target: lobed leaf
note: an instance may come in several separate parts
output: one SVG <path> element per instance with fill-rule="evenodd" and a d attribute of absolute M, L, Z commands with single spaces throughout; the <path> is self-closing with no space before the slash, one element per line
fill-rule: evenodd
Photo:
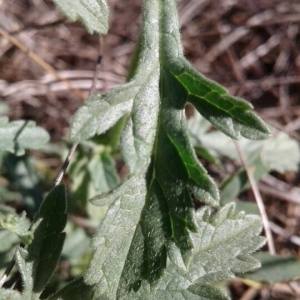
<path fill-rule="evenodd" d="M 263 121 L 256 115 L 252 111 L 252 105 L 244 100 L 230 95 L 228 93 L 225 89 L 216 83 L 206 78 L 191 67 L 189 63 L 184 59 L 178 59 L 175 64 L 170 65 L 170 73 L 177 81 L 185 92 L 185 100 L 192 103 L 202 116 L 212 123 L 212 124 L 231 138 L 238 139 L 242 136 L 249 139 L 264 139 L 270 136 L 270 132 Z"/>
<path fill-rule="evenodd" d="M 25 149 L 39 149 L 41 146 L 49 141 L 49 134 L 45 130 L 40 127 L 37 127 L 33 121 L 27 121 L 21 120 L 9 122 L 7 117 L 0 117 L 0 141 L 1 139 L 0 147 L 0 151 L 8 151 L 13 153 L 16 155 L 22 155 L 25 153 Z"/>
<path fill-rule="evenodd" d="M 106 94 L 102 96 L 98 94 L 93 95 L 85 100 L 84 106 L 79 109 L 73 118 L 70 133 L 70 139 L 75 142 L 79 142 L 87 139 L 97 134 L 99 135 L 105 132 L 110 128 L 124 115 L 130 112 L 133 104 L 133 100 L 138 88 L 131 84 L 127 86 L 114 88 Z"/>
<path fill-rule="evenodd" d="M 80 19 L 90 34 L 94 33 L 94 32 L 102 34 L 106 34 L 108 30 L 108 8 L 107 4 L 105 0 L 53 0 L 53 1 L 61 11 L 64 15 L 72 21 L 76 21 L 76 20 Z"/>
<path fill-rule="evenodd" d="M 136 293 L 133 289 L 125 299 L 209 299 L 213 300 L 220 299 L 230 299 L 211 284 L 234 276 L 234 273 L 243 273 L 254 269 L 260 266 L 259 262 L 250 255 L 264 244 L 264 238 L 260 237 L 259 233 L 261 229 L 261 222 L 259 216 L 245 215 L 236 211 L 234 204 L 228 204 L 215 214 L 212 214 L 207 207 L 196 213 L 197 233 L 192 233 L 192 238 L 194 245 L 190 264 L 188 268 L 180 262 L 180 256 L 176 247 L 171 246 L 169 251 L 173 252 L 167 265 L 166 270 L 159 282 L 152 287 L 147 283 L 142 283 L 141 287 Z"/>
<path fill-rule="evenodd" d="M 296 171 L 300 160 L 299 146 L 297 142 L 286 134 L 282 132 L 278 133 L 276 130 L 272 129 L 272 137 L 265 141 L 250 141 L 243 138 L 238 142 L 249 163 L 253 164 L 253 161 L 259 160 L 267 172 L 272 170 L 282 173 L 286 171 Z M 194 147 L 201 146 L 209 150 L 212 155 L 217 158 L 224 156 L 233 159 L 238 159 L 238 154 L 231 139 L 218 131 L 209 132 L 209 123 L 198 114 L 194 114 L 188 121 Z M 288 151 L 289 156 L 285 155 Z"/>
<path fill-rule="evenodd" d="M 48 195 L 42 204 L 40 209 L 35 218 L 32 227 L 33 237 L 33 241 L 28 247 L 24 248 L 19 247 L 16 253 L 16 261 L 21 274 L 24 287 L 23 294 L 24 299 L 38 299 L 44 288 L 51 276 L 55 268 L 60 255 L 65 238 L 65 233 L 62 232 L 66 224 L 67 219 L 66 210 L 66 194 L 64 186 L 61 185 L 54 188 Z"/>
<path fill-rule="evenodd" d="M 214 206 L 219 205 L 219 194 L 215 185 L 205 170 L 199 163 L 192 147 L 185 118 L 184 108 L 188 100 L 212 123 L 230 136 L 237 138 L 244 136 L 257 139 L 265 137 L 269 134 L 267 127 L 251 110 L 251 105 L 244 101 L 228 95 L 222 87 L 198 74 L 185 60 L 181 45 L 175 0 L 148 0 L 144 3 L 142 28 L 137 53 L 139 58 L 133 67 L 130 82 L 102 95 L 92 96 L 76 114 L 71 126 L 71 139 L 80 142 L 96 134 L 101 134 L 110 128 L 122 117 L 127 118 L 121 139 L 121 148 L 125 161 L 129 167 L 128 180 L 113 192 L 93 200 L 93 204 L 111 203 L 106 216 L 102 222 L 92 244 L 93 252 L 92 258 L 84 277 L 85 283 L 96 287 L 96 295 L 110 299 L 121 299 L 131 290 L 138 290 L 145 280 L 153 286 L 164 273 L 168 257 L 175 257 L 186 270 L 192 265 L 191 261 L 196 241 L 192 233 L 198 231 L 193 206 L 193 197 L 197 198 L 203 203 Z M 242 268 L 258 266 L 257 262 L 241 254 L 239 262 L 243 261 Z M 218 217 L 224 221 L 232 216 L 224 213 Z M 213 256 L 206 255 L 207 263 L 213 264 Z M 191 293 L 199 290 L 196 286 L 183 293 Z M 222 274 L 221 278 L 233 275 L 229 271 Z M 174 252 L 170 253 L 170 245 L 174 247 Z M 241 270 L 236 266 L 235 272 Z"/>

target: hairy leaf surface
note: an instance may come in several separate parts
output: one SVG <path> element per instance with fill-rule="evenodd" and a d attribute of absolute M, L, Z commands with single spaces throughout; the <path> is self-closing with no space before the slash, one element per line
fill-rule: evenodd
<path fill-rule="evenodd" d="M 52 190 L 43 202 L 39 211 L 35 217 L 32 227 L 33 236 L 33 241 L 28 247 L 24 248 L 19 247 L 16 253 L 16 260 L 21 274 L 24 287 L 23 294 L 23 299 L 39 299 L 39 297 L 52 274 L 56 266 L 65 238 L 65 233 L 62 232 L 65 227 L 67 219 L 66 210 L 66 194 L 64 186 L 60 185 Z"/>
<path fill-rule="evenodd" d="M 31 121 L 27 121 L 21 120 L 9 122 L 7 117 L 0 117 L 0 141 L 1 139 L 0 147 L 0 151 L 8 151 L 13 153 L 16 155 L 23 155 L 26 149 L 38 149 L 42 146 L 49 141 L 49 134 L 42 128 L 35 125 L 35 122 Z"/>
<path fill-rule="evenodd" d="M 106 34 L 108 30 L 108 8 L 106 0 L 53 0 L 53 1 L 65 16 L 72 20 L 72 21 L 81 20 L 84 25 L 89 33 L 97 33 Z"/>
<path fill-rule="evenodd" d="M 6 213 L 4 214 L 0 212 L 0 229 L 6 229 L 16 234 L 20 239 L 22 243 L 26 245 L 30 243 L 31 242 L 33 237 L 32 232 L 28 231 L 29 227 L 29 222 L 26 218 L 25 212 L 21 214 L 21 216 L 16 215 L 18 214 L 12 213 Z"/>
<path fill-rule="evenodd" d="M 81 300 L 86 299 L 91 300 L 96 299 L 93 297 L 94 293 L 94 288 L 85 284 L 82 277 L 76 279 L 68 284 L 62 289 L 55 294 L 51 296 L 48 300 Z"/>
<path fill-rule="evenodd" d="M 215 214 L 211 214 L 209 209 L 205 208 L 197 212 L 195 217 L 197 225 L 197 233 L 192 233 L 192 238 L 194 245 L 190 266 L 188 267 L 183 263 L 176 247 L 170 247 L 171 254 L 165 272 L 159 282 L 152 287 L 147 283 L 143 283 L 138 292 L 132 291 L 125 299 L 131 300 L 136 299 L 209 299 L 213 300 L 220 299 L 230 299 L 213 286 L 209 285 L 228 278 L 233 277 L 235 273 L 243 273 L 259 267 L 260 263 L 250 255 L 264 244 L 264 238 L 260 237 L 259 233 L 261 229 L 261 222 L 259 217 L 236 212 L 234 204 L 228 204 Z"/>
<path fill-rule="evenodd" d="M 3 300 L 23 300 L 22 295 L 18 292 L 13 290 L 9 290 L 2 288 L 0 290 L 0 299 Z"/>
<path fill-rule="evenodd" d="M 193 196 L 202 202 L 214 206 L 219 205 L 219 194 L 217 188 L 205 170 L 199 163 L 192 147 L 186 123 L 184 108 L 188 102 L 192 103 L 201 114 L 222 131 L 234 138 L 245 137 L 259 139 L 268 136 L 269 132 L 266 126 L 252 111 L 251 105 L 240 99 L 230 96 L 223 88 L 196 72 L 184 58 L 181 44 L 175 0 L 148 0 L 144 2 L 142 28 L 138 48 L 139 57 L 133 68 L 131 81 L 104 94 L 91 96 L 75 115 L 72 123 L 70 136 L 73 141 L 80 142 L 109 129 L 122 117 L 127 119 L 121 139 L 121 149 L 129 170 L 128 179 L 117 190 L 92 202 L 97 205 L 112 203 L 93 240 L 93 255 L 88 269 L 85 275 L 85 283 L 96 286 L 96 293 L 108 299 L 118 299 L 124 297 L 130 289 L 137 290 L 144 279 L 153 284 L 161 277 L 166 266 L 171 246 L 178 250 L 178 258 L 187 269 L 191 262 L 191 254 L 194 247 L 193 232 L 197 232 L 197 225 L 194 219 Z M 196 285 L 189 293 L 200 290 Z"/>

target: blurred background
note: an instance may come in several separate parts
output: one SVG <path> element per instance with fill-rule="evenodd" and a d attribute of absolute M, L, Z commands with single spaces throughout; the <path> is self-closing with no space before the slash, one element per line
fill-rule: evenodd
<path fill-rule="evenodd" d="M 222 286 L 232 295 L 232 299 L 300 299 L 300 265 L 299 261 L 300 231 L 299 142 L 300 136 L 300 2 L 296 0 L 177 0 L 185 56 L 198 71 L 226 87 L 231 93 L 252 103 L 257 113 L 272 127 L 273 137 L 266 144 L 241 142 L 241 147 L 248 163 L 255 169 L 253 173 L 264 201 L 273 234 L 276 253 L 286 257 L 275 261 L 266 259 L 265 274 L 235 279 Z M 46 192 L 51 186 L 69 146 L 67 137 L 70 118 L 83 101 L 78 95 L 78 90 L 86 97 L 90 88 L 99 52 L 99 36 L 89 35 L 79 22 L 70 22 L 64 18 L 49 0 L 0 0 L 0 115 L 6 115 L 11 120 L 32 120 L 48 131 L 51 137 L 50 143 L 40 151 L 30 151 L 24 156 L 16 157 L 11 154 L 1 154 L 0 189 L 0 217 L 5 218 L 8 209 L 19 220 L 21 211 L 26 211 L 28 223 Z M 49 289 L 64 285 L 59 278 L 67 280 L 81 274 L 88 260 L 90 238 L 106 209 L 92 209 L 87 199 L 114 188 L 122 179 L 126 170 L 117 146 L 112 144 L 109 131 L 105 136 L 98 137 L 80 146 L 70 167 L 65 182 L 69 186 L 71 203 L 68 230 L 69 234 L 60 265 Z M 214 131 L 188 107 L 187 111 L 192 138 L 197 154 L 215 180 L 220 184 L 223 204 L 234 200 L 246 211 L 257 212 L 254 197 L 243 169 L 231 142 Z M 140 26 L 141 0 L 109 0 L 110 14 L 110 30 L 104 41 L 103 59 L 97 81 L 97 89 L 103 91 L 124 82 Z M 19 243 L 19 236 L 0 229 L 0 265 L 2 269 L 12 256 L 14 247 Z M 53 67 L 59 76 L 67 80 L 68 84 L 58 78 L 31 58 L 29 50 Z"/>

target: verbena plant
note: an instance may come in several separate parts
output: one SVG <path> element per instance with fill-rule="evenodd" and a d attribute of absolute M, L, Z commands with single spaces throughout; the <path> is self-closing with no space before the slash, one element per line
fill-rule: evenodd
<path fill-rule="evenodd" d="M 144 0 L 142 24 L 136 49 L 127 82 L 102 94 L 97 93 L 88 98 L 74 116 L 70 130 L 70 140 L 78 144 L 96 135 L 101 135 L 118 123 L 124 125 L 120 138 L 120 148 L 129 170 L 126 180 L 112 192 L 94 197 L 93 205 L 111 204 L 92 241 L 92 255 L 85 274 L 46 299 L 229 299 L 213 285 L 218 282 L 259 267 L 260 263 L 250 255 L 264 244 L 264 238 L 260 236 L 261 222 L 259 217 L 236 211 L 234 203 L 215 210 L 210 209 L 219 206 L 219 193 L 216 185 L 199 162 L 190 141 L 184 109 L 187 103 L 192 104 L 198 112 L 218 129 L 233 139 L 244 137 L 251 139 L 263 139 L 269 136 L 269 131 L 265 124 L 253 113 L 251 105 L 243 100 L 229 95 L 225 89 L 197 72 L 184 57 L 181 43 L 175 0 Z M 61 184 L 51 191 L 44 201 L 31 226 L 31 235 L 24 246 L 18 248 L 15 256 L 18 269 L 22 277 L 23 289 L 22 294 L 13 290 L 0 289 L 0 299 L 39 299 L 57 264 L 65 239 L 64 229 L 67 217 L 65 188 Z M 71 20 L 80 18 L 89 32 L 107 33 L 108 9 L 105 0 L 53 0 Z M 193 197 L 205 206 L 196 211 L 193 205 Z"/>

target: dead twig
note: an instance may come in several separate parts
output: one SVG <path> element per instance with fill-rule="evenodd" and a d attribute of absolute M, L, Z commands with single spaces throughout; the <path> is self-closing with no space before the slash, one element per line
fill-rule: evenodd
<path fill-rule="evenodd" d="M 71 147 L 63 164 L 59 172 L 58 173 L 54 183 L 54 187 L 55 187 L 60 184 L 61 181 L 73 156 L 77 148 L 78 144 L 79 143 L 74 143 Z M 91 87 L 89 92 L 89 96 L 91 96 L 95 91 L 97 83 L 98 74 L 100 67 L 102 59 L 103 53 L 103 40 L 102 36 L 100 36 L 99 41 L 99 53 L 96 65 L 95 67 L 94 76 Z"/>
<path fill-rule="evenodd" d="M 257 185 L 248 166 L 247 166 L 246 162 L 239 145 L 237 141 L 234 141 L 234 143 L 240 159 L 244 167 L 246 172 L 256 201 L 260 212 L 261 217 L 267 240 L 269 251 L 272 255 L 276 254 L 273 237 L 271 232 L 268 218 L 262 198 Z"/>
<path fill-rule="evenodd" d="M 65 83 L 70 90 L 78 97 L 83 100 L 85 99 L 85 95 L 79 90 L 73 87 L 71 83 L 66 79 L 60 76 L 54 68 L 39 56 L 32 51 L 17 39 L 4 30 L 0 28 L 0 35 L 1 35 L 24 53 L 30 58 L 42 67 L 43 69 L 52 74 L 59 80 Z"/>

